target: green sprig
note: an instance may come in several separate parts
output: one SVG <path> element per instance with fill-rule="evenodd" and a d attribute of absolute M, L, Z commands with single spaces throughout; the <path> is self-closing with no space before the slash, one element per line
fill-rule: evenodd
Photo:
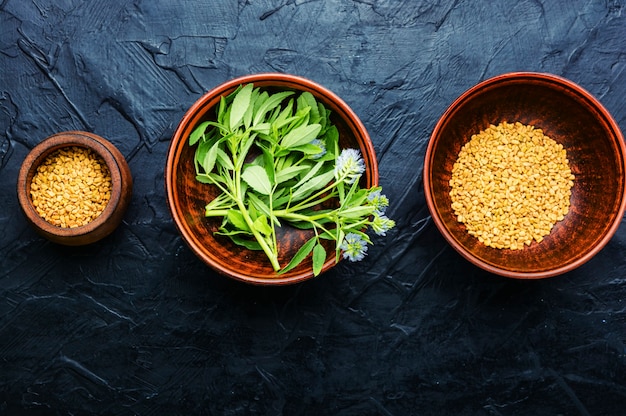
<path fill-rule="evenodd" d="M 352 261 L 362 259 L 371 240 L 364 230 L 371 226 L 377 234 L 383 235 L 396 224 L 383 214 L 389 200 L 380 194 L 381 188 L 361 189 L 358 180 L 366 168 L 357 149 L 340 149 L 338 129 L 330 122 L 330 112 L 307 91 L 297 95 L 292 91 L 270 93 L 247 83 L 219 101 L 215 121 L 205 121 L 199 124 L 189 136 L 189 146 L 197 146 L 194 159 L 197 181 L 217 187 L 219 194 L 205 206 L 205 216 L 223 218 L 217 233 L 248 249 L 264 251 L 275 271 L 283 274 L 296 267 L 310 255 L 315 276 L 321 272 L 327 256 L 322 240 L 335 240 L 335 261 L 339 261 L 341 254 Z M 288 264 L 283 267 L 279 264 L 276 230 L 284 224 L 314 231 L 314 236 L 301 247 Z"/>

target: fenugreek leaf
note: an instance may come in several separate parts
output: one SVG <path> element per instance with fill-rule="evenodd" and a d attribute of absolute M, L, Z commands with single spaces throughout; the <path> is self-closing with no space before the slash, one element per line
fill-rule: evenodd
<path fill-rule="evenodd" d="M 326 110 L 326 109 L 323 104 L 317 102 L 318 108 L 319 119 L 318 123 L 322 125 L 322 131 L 326 131 L 327 127 L 329 127 L 330 123 L 329 116 L 330 112 Z"/>
<path fill-rule="evenodd" d="M 254 89 L 253 87 L 250 98 L 250 103 L 247 108 L 243 116 L 243 124 L 246 129 L 250 128 L 252 124 L 252 121 L 254 113 L 255 103 L 259 99 L 260 93 L 258 88 Z"/>
<path fill-rule="evenodd" d="M 225 183 L 225 182 L 224 178 L 220 175 L 213 173 L 203 173 L 196 175 L 196 180 L 202 183 L 209 184 Z"/>
<path fill-rule="evenodd" d="M 308 107 L 309 109 L 309 124 L 319 123 L 320 115 L 319 111 L 318 104 L 313 95 L 309 92 L 306 91 L 299 95 L 297 100 L 299 109 L 304 109 Z"/>
<path fill-rule="evenodd" d="M 225 234 L 227 233 L 221 233 L 222 235 L 226 235 L 236 244 L 246 248 L 250 250 L 256 251 L 261 250 L 261 246 L 257 241 L 242 237 L 240 235 L 233 233 Z"/>
<path fill-rule="evenodd" d="M 259 123 L 252 126 L 250 130 L 266 135 L 270 134 L 271 128 L 271 124 L 269 123 Z"/>
<path fill-rule="evenodd" d="M 273 94 L 263 102 L 255 112 L 254 116 L 253 125 L 255 126 L 261 123 L 264 119 L 266 115 L 269 111 L 272 111 L 279 106 L 286 97 L 293 95 L 293 91 L 285 91 Z"/>
<path fill-rule="evenodd" d="M 263 200 L 253 193 L 249 193 L 248 196 L 252 205 L 261 213 L 267 216 L 267 217 L 271 217 L 272 215 L 271 211 L 269 207 Z"/>
<path fill-rule="evenodd" d="M 280 184 L 294 178 L 301 173 L 310 169 L 310 165 L 294 165 L 296 166 L 291 166 L 283 169 L 277 172 L 275 178 L 275 183 Z"/>
<path fill-rule="evenodd" d="M 326 252 L 322 244 L 318 242 L 313 249 L 312 258 L 313 268 L 313 272 L 315 276 L 319 275 L 323 267 L 324 263 L 326 259 Z"/>
<path fill-rule="evenodd" d="M 334 173 L 332 170 L 314 177 L 310 179 L 304 183 L 293 192 L 292 197 L 293 201 L 297 201 L 307 197 L 313 192 L 321 189 L 328 184 L 334 177 Z"/>
<path fill-rule="evenodd" d="M 244 218 L 242 213 L 238 210 L 230 209 L 227 213 L 227 221 L 238 229 L 244 231 L 249 232 L 250 230 Z"/>
<path fill-rule="evenodd" d="M 252 165 L 247 167 L 242 174 L 242 179 L 255 191 L 259 193 L 264 195 L 268 195 L 271 193 L 272 185 L 268 176 L 264 168 L 260 166 L 256 165 Z"/>
<path fill-rule="evenodd" d="M 307 182 L 310 179 L 316 175 L 320 169 L 324 166 L 324 162 L 319 161 L 314 165 L 313 165 L 307 173 L 307 174 L 302 177 L 294 187 L 295 188 L 296 188 Z"/>
<path fill-rule="evenodd" d="M 312 140 L 316 138 L 322 127 L 318 124 L 312 124 L 310 125 L 303 125 L 296 128 L 290 131 L 283 138 L 280 143 L 282 147 L 289 149 L 311 142 Z"/>
<path fill-rule="evenodd" d="M 224 150 L 220 147 L 219 148 L 218 146 L 216 158 L 217 156 L 217 163 L 218 163 L 224 168 L 228 170 L 234 170 L 234 166 L 232 161 L 231 159 Z"/>
<path fill-rule="evenodd" d="M 194 145 L 203 137 L 207 127 L 209 126 L 209 122 L 205 121 L 199 125 L 194 129 L 190 135 L 189 140 L 189 146 L 193 146 Z"/>
<path fill-rule="evenodd" d="M 340 216 L 345 219 L 357 219 L 361 218 L 366 217 L 373 214 L 376 208 L 370 205 L 360 206 L 353 207 L 346 209 L 340 211 Z"/>
<path fill-rule="evenodd" d="M 267 216 L 265 215 L 261 215 L 257 217 L 253 224 L 254 228 L 261 233 L 266 236 L 271 236 L 271 235 L 273 231 L 268 222 Z"/>
<path fill-rule="evenodd" d="M 209 173 L 213 170 L 217 156 L 219 144 L 221 143 L 218 141 L 213 144 L 205 155 L 202 161 L 201 160 L 201 165 L 205 172 Z"/>
<path fill-rule="evenodd" d="M 204 161 L 213 144 L 213 143 L 203 140 L 199 142 L 198 147 L 194 155 L 194 161 L 196 168 L 196 173 L 201 173 L 199 167 L 203 167 Z M 208 173 L 210 172 L 205 172 Z"/>
<path fill-rule="evenodd" d="M 225 124 L 226 120 L 226 116 L 228 112 L 229 107 L 228 106 L 228 102 L 225 97 L 221 96 L 219 104 L 217 114 L 217 122 L 223 125 Z"/>
<path fill-rule="evenodd" d="M 298 146 L 292 148 L 293 151 L 299 151 L 306 154 L 311 155 L 315 155 L 321 153 L 323 149 L 321 147 L 311 143 L 308 143 Z"/>
<path fill-rule="evenodd" d="M 285 273 L 291 270 L 297 266 L 310 254 L 314 247 L 317 240 L 315 236 L 309 240 L 303 245 L 301 247 L 296 253 L 287 266 L 280 270 L 279 274 Z"/>
<path fill-rule="evenodd" d="M 290 99 L 288 102 L 272 123 L 272 128 L 275 129 L 275 133 L 285 125 L 291 122 L 295 118 L 292 116 L 293 110 L 294 99 Z"/>
<path fill-rule="evenodd" d="M 251 97 L 253 88 L 253 84 L 247 84 L 236 94 L 230 107 L 229 124 L 230 130 L 232 131 L 236 129 L 240 126 L 245 113 L 248 109 L 251 104 Z"/>

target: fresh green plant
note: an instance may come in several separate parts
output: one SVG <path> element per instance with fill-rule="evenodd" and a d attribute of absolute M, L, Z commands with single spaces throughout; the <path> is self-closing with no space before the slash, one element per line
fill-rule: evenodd
<path fill-rule="evenodd" d="M 383 235 L 396 224 L 384 214 L 389 202 L 381 192 L 381 188 L 362 189 L 358 182 L 366 167 L 358 149 L 339 149 L 339 132 L 330 121 L 330 112 L 308 92 L 285 91 L 270 93 L 247 83 L 219 101 L 215 121 L 204 121 L 196 127 L 189 137 L 189 146 L 197 145 L 194 161 L 198 181 L 215 186 L 220 194 L 206 205 L 205 216 L 223 218 L 218 234 L 229 237 L 233 242 L 252 250 L 263 250 L 275 271 L 285 273 L 295 267 L 311 254 L 314 276 L 320 273 L 327 256 L 322 240 L 326 239 L 335 241 L 335 262 L 342 256 L 352 261 L 362 260 L 371 241 L 365 231 L 370 227 L 379 235 Z M 279 264 L 276 229 L 286 223 L 294 227 L 313 230 L 313 235 L 284 267 Z"/>

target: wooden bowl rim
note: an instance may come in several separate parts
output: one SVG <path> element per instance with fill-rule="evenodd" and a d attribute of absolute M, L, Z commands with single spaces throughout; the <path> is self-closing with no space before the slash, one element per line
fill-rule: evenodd
<path fill-rule="evenodd" d="M 378 186 L 379 175 L 376 154 L 370 136 L 361 120 L 345 101 L 325 87 L 311 80 L 297 75 L 278 73 L 264 72 L 236 77 L 218 85 L 201 96 L 186 112 L 174 132 L 167 155 L 165 170 L 165 183 L 167 203 L 177 229 L 190 249 L 205 263 L 221 274 L 240 281 L 257 285 L 283 285 L 299 283 L 314 277 L 313 271 L 305 271 L 295 274 L 287 274 L 283 276 L 270 277 L 256 276 L 240 272 L 219 261 L 219 256 L 212 257 L 201 249 L 202 243 L 196 239 L 179 211 L 175 194 L 176 166 L 187 139 L 181 135 L 199 111 L 211 110 L 203 107 L 215 97 L 231 92 L 240 85 L 245 84 L 272 83 L 271 87 L 285 88 L 297 90 L 311 90 L 335 106 L 346 115 L 345 122 L 360 134 L 356 138 L 358 145 L 366 150 L 363 156 L 367 166 L 366 175 L 369 187 Z M 322 272 L 326 271 L 337 263 L 333 259 L 329 259 L 323 265 Z"/>
<path fill-rule="evenodd" d="M 488 90 L 498 87 L 524 83 L 540 84 L 552 88 L 556 87 L 566 90 L 579 101 L 585 102 L 587 106 L 596 110 L 597 114 L 603 118 L 605 123 L 613 133 L 611 137 L 615 137 L 622 164 L 622 172 L 626 172 L 626 146 L 624 142 L 624 137 L 618 125 L 610 113 L 592 94 L 582 87 L 569 79 L 554 74 L 535 72 L 511 72 L 492 77 L 483 81 L 468 89 L 450 104 L 436 124 L 430 138 L 425 155 L 423 180 L 426 200 L 432 219 L 446 241 L 463 257 L 475 265 L 489 272 L 509 278 L 524 279 L 540 279 L 556 276 L 578 268 L 597 254 L 610 240 L 618 229 L 623 218 L 626 207 L 626 185 L 621 199 L 619 208 L 612 223 L 597 244 L 586 253 L 573 261 L 553 269 L 533 272 L 526 272 L 504 269 L 476 257 L 459 242 L 446 227 L 436 208 L 434 193 L 432 187 L 432 160 L 441 131 L 458 110 L 475 96 L 483 93 Z M 622 177 L 622 182 L 626 182 L 626 177 Z"/>
<path fill-rule="evenodd" d="M 122 175 L 120 164 L 126 163 L 124 157 L 111 142 L 95 134 L 81 131 L 68 131 L 57 133 L 48 137 L 35 146 L 26 157 L 19 171 L 17 191 L 19 202 L 24 213 L 35 227 L 47 234 L 63 238 L 76 238 L 88 235 L 106 224 L 115 212 L 122 199 L 123 191 Z M 37 168 L 46 158 L 56 150 L 74 146 L 87 148 L 95 152 L 105 163 L 111 175 L 112 186 L 110 199 L 102 213 L 88 224 L 73 228 L 62 228 L 49 223 L 39 215 L 33 205 L 30 195 L 30 185 Z"/>

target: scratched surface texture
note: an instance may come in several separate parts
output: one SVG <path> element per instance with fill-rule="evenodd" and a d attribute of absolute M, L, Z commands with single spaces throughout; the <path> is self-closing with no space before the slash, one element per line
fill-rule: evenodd
<path fill-rule="evenodd" d="M 466 89 L 491 76 L 517 70 L 550 72 L 569 78 L 593 93 L 626 130 L 626 2 L 622 0 L 403 1 L 399 0 L 187 0 L 1 0 L 0 9 L 0 415 L 624 415 L 626 399 L 626 223 L 595 258 L 576 271 L 545 281 L 514 281 L 490 275 L 470 265 L 446 244 L 429 217 L 422 189 L 423 158 L 430 133 L 447 106 Z M 357 112 L 371 134 L 380 163 L 381 183 L 392 204 L 388 214 L 397 221 L 397 229 L 373 246 L 363 263 L 342 264 L 311 282 L 283 288 L 251 287 L 214 274 L 189 251 L 173 225 L 164 197 L 163 168 L 171 134 L 187 108 L 207 90 L 235 76 L 274 70 L 307 77 L 335 91 Z M 73 129 L 90 131 L 110 139 L 128 159 L 135 181 L 132 201 L 121 226 L 111 236 L 86 248 L 59 247 L 35 235 L 20 212 L 15 191 L 18 168 L 29 150 L 48 135 Z"/>

